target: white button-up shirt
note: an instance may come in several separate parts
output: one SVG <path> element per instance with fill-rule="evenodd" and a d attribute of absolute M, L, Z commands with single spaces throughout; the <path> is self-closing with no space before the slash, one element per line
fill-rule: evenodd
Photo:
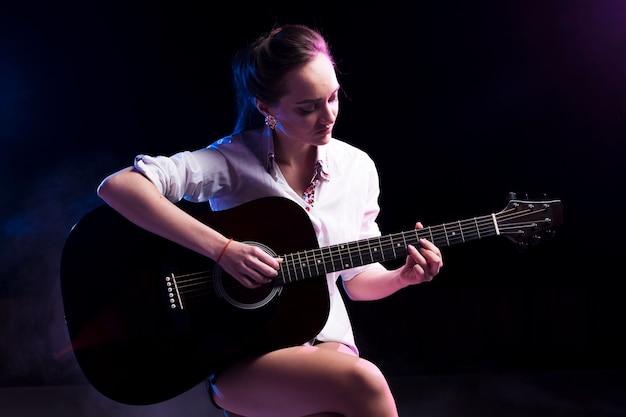
<path fill-rule="evenodd" d="M 318 147 L 317 169 L 311 168 L 319 180 L 315 181 L 314 202 L 296 193 L 287 183 L 273 157 L 273 140 L 269 127 L 225 137 L 204 148 L 193 151 L 185 151 L 169 156 L 156 156 L 138 155 L 135 159 L 135 168 L 151 180 L 165 197 L 174 202 L 184 199 L 194 202 L 209 202 L 213 210 L 225 210 L 265 196 L 280 196 L 294 201 L 306 210 L 317 237 L 320 247 L 380 236 L 380 231 L 376 219 L 379 213 L 379 177 L 374 162 L 365 152 L 347 143 L 334 138 L 327 144 Z M 358 354 L 353 332 L 344 301 L 337 285 L 338 279 L 349 280 L 361 271 L 371 268 L 383 268 L 381 264 L 376 263 L 327 274 L 327 283 L 330 299 L 330 309 L 327 323 L 315 339 L 322 341 L 337 341 L 348 345 Z"/>

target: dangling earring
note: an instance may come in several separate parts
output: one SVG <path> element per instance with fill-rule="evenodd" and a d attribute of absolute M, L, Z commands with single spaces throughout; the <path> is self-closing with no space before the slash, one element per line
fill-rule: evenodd
<path fill-rule="evenodd" d="M 265 118 L 265 123 L 271 130 L 275 129 L 277 122 L 274 116 L 270 114 L 267 114 Z"/>

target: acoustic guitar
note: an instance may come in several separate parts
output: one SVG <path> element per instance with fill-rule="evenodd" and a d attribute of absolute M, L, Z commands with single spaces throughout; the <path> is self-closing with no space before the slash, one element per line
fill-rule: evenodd
<path fill-rule="evenodd" d="M 107 205 L 98 206 L 80 219 L 69 232 L 62 253 L 60 275 L 65 318 L 71 342 L 71 350 L 89 383 L 103 395 L 120 403 L 142 405 L 157 403 L 182 394 L 233 361 L 246 356 L 304 343 L 317 335 L 328 317 L 329 303 L 325 274 L 371 263 L 389 261 L 405 257 L 408 243 L 417 246 L 420 238 L 426 238 L 441 248 L 493 236 L 504 236 L 519 244 L 548 232 L 562 221 L 562 204 L 559 200 L 541 201 L 510 200 L 502 212 L 361 240 L 320 247 L 306 212 L 294 202 L 280 197 L 266 197 L 227 210 L 214 212 L 199 204 L 180 205 L 190 214 L 229 237 L 255 245 L 284 260 L 274 282 L 255 289 L 245 288 L 209 259 L 138 227 Z"/>

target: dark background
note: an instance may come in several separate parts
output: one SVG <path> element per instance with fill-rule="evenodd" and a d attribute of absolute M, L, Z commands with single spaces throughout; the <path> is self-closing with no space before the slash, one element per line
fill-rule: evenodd
<path fill-rule="evenodd" d="M 234 111 L 228 64 L 235 50 L 277 23 L 306 23 L 320 28 L 330 41 L 341 72 L 340 80 L 346 92 L 334 135 L 367 150 L 379 165 L 382 186 L 380 223 L 384 233 L 410 229 L 418 219 L 429 225 L 497 212 L 505 207 L 507 192 L 516 192 L 519 197 L 562 199 L 565 217 L 554 238 L 522 252 L 503 236 L 444 249 L 445 267 L 434 282 L 408 289 L 382 301 L 349 305 L 362 354 L 380 364 L 389 375 L 527 370 L 623 369 L 626 341 L 621 320 L 625 313 L 622 252 L 626 115 L 626 4 L 619 0 L 514 1 L 432 1 L 406 6 L 400 2 L 338 7 L 335 2 L 229 4 L 178 2 L 167 5 L 147 2 L 22 2 L 0 6 L 0 180 L 2 185 L 0 275 L 0 384 L 4 386 L 75 384 L 84 380 L 68 348 L 59 283 L 59 262 L 64 241 L 72 225 L 99 203 L 94 189 L 105 175 L 130 164 L 137 153 L 166 154 L 204 146 L 231 131 Z"/>

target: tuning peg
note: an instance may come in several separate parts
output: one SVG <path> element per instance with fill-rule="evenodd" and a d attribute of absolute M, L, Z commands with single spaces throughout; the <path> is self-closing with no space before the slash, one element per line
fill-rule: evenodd
<path fill-rule="evenodd" d="M 520 254 L 521 253 L 527 252 L 528 248 L 528 244 L 525 242 L 519 242 L 517 245 L 517 250 Z"/>
<path fill-rule="evenodd" d="M 531 245 L 536 246 L 540 244 L 542 240 L 541 236 L 535 235 L 529 238 L 530 242 Z"/>
<path fill-rule="evenodd" d="M 515 192 L 509 192 L 507 195 L 507 201 L 509 201 L 513 200 L 517 198 L 517 196 Z"/>

